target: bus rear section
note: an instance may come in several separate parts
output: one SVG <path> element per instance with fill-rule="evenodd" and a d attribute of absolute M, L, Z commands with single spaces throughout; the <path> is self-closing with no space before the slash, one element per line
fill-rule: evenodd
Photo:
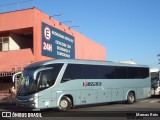
<path fill-rule="evenodd" d="M 52 61 L 46 61 L 42 63 L 30 65 L 23 72 L 23 79 L 19 88 L 16 102 L 18 106 L 23 107 L 27 107 L 33 109 L 57 108 L 62 111 L 66 111 L 76 106 L 95 104 L 102 103 L 121 101 L 126 101 L 132 105 L 137 99 L 141 99 L 145 98 L 150 97 L 150 85 L 151 85 L 150 81 L 149 71 L 148 67 L 135 65 L 122 64 L 111 62 L 90 61 L 76 60 L 54 60 Z"/>

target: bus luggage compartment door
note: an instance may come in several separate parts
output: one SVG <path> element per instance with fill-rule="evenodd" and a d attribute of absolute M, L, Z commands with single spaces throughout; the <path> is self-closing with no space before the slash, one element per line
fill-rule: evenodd
<path fill-rule="evenodd" d="M 80 100 L 81 104 L 90 104 L 97 103 L 97 90 L 81 90 L 81 99 Z"/>

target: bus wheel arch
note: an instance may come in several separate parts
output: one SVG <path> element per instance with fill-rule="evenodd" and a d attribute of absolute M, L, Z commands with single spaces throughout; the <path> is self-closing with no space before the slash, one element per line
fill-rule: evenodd
<path fill-rule="evenodd" d="M 63 95 L 60 100 L 59 103 L 58 107 L 59 111 L 67 111 L 72 108 L 73 104 L 73 97 L 70 95 Z"/>
<path fill-rule="evenodd" d="M 130 104 L 134 104 L 132 103 L 136 102 L 136 95 L 134 91 L 129 91 L 127 95 L 127 103 Z"/>

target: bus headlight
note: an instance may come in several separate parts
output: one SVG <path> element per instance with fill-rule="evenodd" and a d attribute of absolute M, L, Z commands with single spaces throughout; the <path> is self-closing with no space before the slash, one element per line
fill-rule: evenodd
<path fill-rule="evenodd" d="M 29 98 L 29 101 L 34 101 L 35 99 L 36 98 L 33 97 Z"/>
<path fill-rule="evenodd" d="M 35 105 L 35 103 L 31 104 L 31 107 L 34 107 Z"/>

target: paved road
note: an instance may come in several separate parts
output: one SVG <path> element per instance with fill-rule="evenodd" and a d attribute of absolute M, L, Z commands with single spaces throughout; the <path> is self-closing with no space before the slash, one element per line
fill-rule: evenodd
<path fill-rule="evenodd" d="M 135 104 L 127 104 L 119 102 L 120 103 L 111 103 L 104 105 L 97 106 L 91 107 L 86 107 L 73 109 L 70 111 L 160 111 L 160 98 L 151 98 L 147 99 L 137 101 Z"/>
<path fill-rule="evenodd" d="M 94 106 L 90 106 L 80 107 L 73 109 L 72 109 L 68 112 L 58 112 L 55 110 L 48 110 L 40 112 L 41 113 L 43 117 L 42 119 L 44 119 L 44 117 L 51 117 L 47 119 L 51 119 L 52 116 L 53 118 L 54 116 L 54 120 L 58 119 L 62 116 L 62 120 L 67 117 L 71 117 L 71 118 L 67 120 L 71 120 L 75 117 L 81 117 L 76 119 L 79 119 L 83 117 L 87 117 L 87 120 L 90 119 L 91 116 L 93 120 L 98 117 L 102 118 L 101 119 L 109 118 L 112 120 L 114 116 L 116 118 L 120 117 L 124 117 L 126 119 L 130 119 L 133 117 L 132 113 L 135 116 L 136 113 L 144 113 L 145 110 L 146 115 L 152 113 L 150 114 L 155 114 L 155 116 L 156 117 L 147 117 L 149 120 L 154 118 L 154 120 L 159 119 L 160 119 L 160 97 L 154 97 L 156 98 L 151 98 L 138 101 L 134 104 L 128 105 L 130 104 L 118 103 L 112 103 L 100 105 Z M 14 105 L 0 105 L 0 111 L 10 111 L 15 112 L 13 111 L 17 111 L 21 110 Z M 138 119 L 142 119 L 142 117 L 138 117 Z M 158 118 L 156 115 L 156 114 L 158 114 Z M 9 120 L 9 118 L 5 119 L 8 120 Z M 22 111 L 24 112 L 23 109 Z"/>

